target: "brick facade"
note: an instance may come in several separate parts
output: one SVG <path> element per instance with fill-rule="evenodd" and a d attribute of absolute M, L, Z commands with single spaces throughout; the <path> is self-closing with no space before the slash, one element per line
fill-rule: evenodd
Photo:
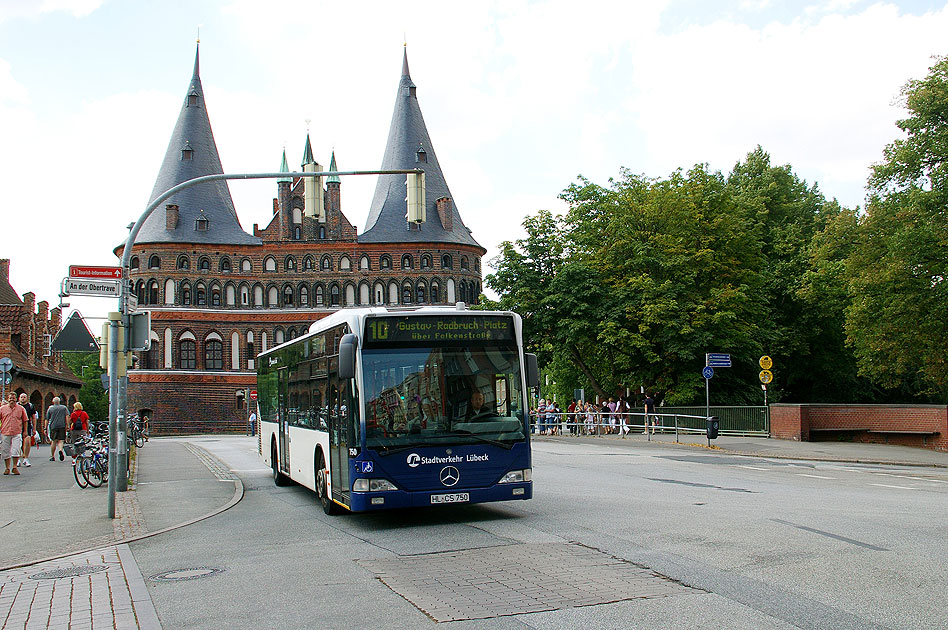
<path fill-rule="evenodd" d="M 60 308 L 50 309 L 47 301 L 36 303 L 34 292 L 23 293 L 22 300 L 9 283 L 10 259 L 1 259 L 0 264 L 0 357 L 9 357 L 13 362 L 13 381 L 5 386 L 6 392 L 26 393 L 42 417 L 54 397 L 60 397 L 63 403 L 70 406 L 77 401 L 82 383 L 62 360 L 60 353 L 52 353 L 46 356 L 51 341 L 58 334 L 62 321 Z"/>
<path fill-rule="evenodd" d="M 804 404 L 775 404 L 770 407 L 771 436 L 776 438 L 809 441 L 816 441 L 824 439 L 850 439 L 856 441 L 872 443 L 884 443 L 923 447 L 948 451 L 948 406 L 940 405 L 856 405 Z"/>

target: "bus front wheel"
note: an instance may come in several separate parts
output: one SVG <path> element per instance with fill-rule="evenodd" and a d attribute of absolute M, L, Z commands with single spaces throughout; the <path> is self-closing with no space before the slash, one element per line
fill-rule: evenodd
<path fill-rule="evenodd" d="M 338 513 L 338 509 L 336 505 L 332 500 L 330 494 L 330 490 L 327 485 L 327 481 L 325 461 L 322 451 L 317 452 L 316 461 L 316 481 L 317 495 L 323 510 L 328 515 L 333 515 Z"/>
<path fill-rule="evenodd" d="M 289 485 L 289 479 L 279 471 L 276 445 L 273 443 L 271 450 L 271 459 L 272 475 L 275 486 L 285 486 Z"/>

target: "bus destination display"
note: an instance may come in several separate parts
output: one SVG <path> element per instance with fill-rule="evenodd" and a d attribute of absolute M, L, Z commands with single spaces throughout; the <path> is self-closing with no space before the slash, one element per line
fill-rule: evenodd
<path fill-rule="evenodd" d="M 505 342 L 514 343 L 515 339 L 513 320 L 509 317 L 487 316 L 469 316 L 415 316 L 374 317 L 366 319 L 364 340 L 366 344 L 375 345 L 400 344 L 406 343 L 417 344 L 432 344 L 486 342 Z"/>

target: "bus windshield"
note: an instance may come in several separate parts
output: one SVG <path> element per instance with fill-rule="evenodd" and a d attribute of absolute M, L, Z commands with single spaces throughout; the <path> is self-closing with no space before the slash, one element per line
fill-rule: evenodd
<path fill-rule="evenodd" d="M 503 344 L 484 347 L 391 347 L 363 350 L 364 397 L 366 404 L 366 447 L 384 453 L 425 445 L 444 446 L 459 444 L 489 443 L 510 449 L 514 443 L 525 440 L 525 405 L 521 385 L 520 362 L 516 346 Z"/>

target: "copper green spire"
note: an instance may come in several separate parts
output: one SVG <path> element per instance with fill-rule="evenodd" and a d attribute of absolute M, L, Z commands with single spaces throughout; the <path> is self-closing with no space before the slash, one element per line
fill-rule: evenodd
<path fill-rule="evenodd" d="M 284 148 L 282 156 L 282 161 L 279 172 L 284 173 L 290 172 L 288 166 L 285 150 Z M 292 183 L 292 178 L 288 177 L 282 177 L 277 179 L 277 183 Z"/>
<path fill-rule="evenodd" d="M 333 150 L 329 167 L 329 171 L 333 171 L 333 172 L 338 170 L 335 157 L 334 150 Z M 327 183 L 340 183 L 340 180 L 338 176 L 332 175 L 327 178 Z"/>
<path fill-rule="evenodd" d="M 304 150 L 304 154 L 301 165 L 316 164 L 315 160 L 313 156 L 309 134 L 307 133 L 305 145 Z"/>

